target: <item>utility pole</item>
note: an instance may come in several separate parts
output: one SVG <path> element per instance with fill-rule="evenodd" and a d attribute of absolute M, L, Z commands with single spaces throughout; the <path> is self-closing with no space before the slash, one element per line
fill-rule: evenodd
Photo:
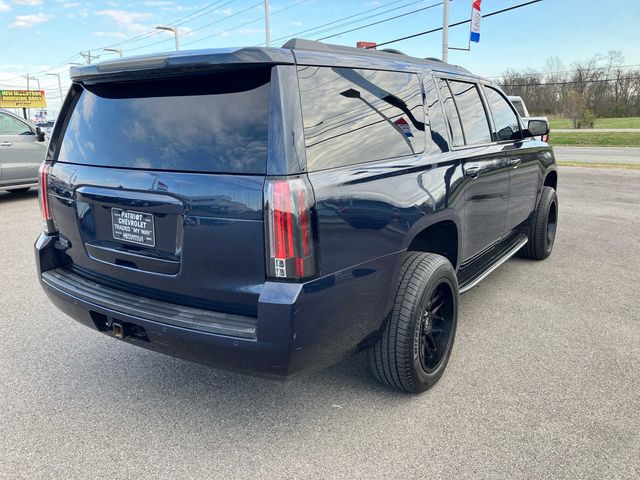
<path fill-rule="evenodd" d="M 81 56 L 87 59 L 87 65 L 91 64 L 91 60 L 99 57 L 95 56 L 97 55 L 92 55 L 90 49 L 86 54 L 82 52 L 79 53 Z"/>
<path fill-rule="evenodd" d="M 175 39 L 175 50 L 178 51 L 179 49 L 179 35 L 178 30 L 177 28 L 162 26 L 157 26 L 154 28 L 161 30 L 169 31 L 174 33 Z"/>
<path fill-rule="evenodd" d="M 270 47 L 270 17 L 269 0 L 265 0 L 264 4 L 265 16 L 265 22 L 266 42 L 266 48 Z"/>
<path fill-rule="evenodd" d="M 442 48 L 442 60 L 448 64 L 448 42 L 449 8 L 449 0 L 443 0 L 443 25 Z"/>
<path fill-rule="evenodd" d="M 27 90 L 30 90 L 30 80 L 32 79 L 37 81 L 38 85 L 38 90 L 40 90 L 40 84 L 39 79 L 27 73 L 26 75 L 21 75 L 21 77 L 26 78 L 27 86 Z M 24 108 L 23 109 L 23 115 L 25 119 L 30 119 L 30 109 Z"/>
<path fill-rule="evenodd" d="M 59 91 L 60 99 L 61 104 L 63 100 L 63 94 L 61 85 L 61 81 L 60 74 L 58 73 L 45 73 L 48 75 L 53 76 L 57 76 Z"/>

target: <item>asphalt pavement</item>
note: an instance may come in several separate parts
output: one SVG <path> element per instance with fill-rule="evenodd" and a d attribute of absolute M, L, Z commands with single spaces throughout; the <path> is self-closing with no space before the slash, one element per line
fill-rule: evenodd
<path fill-rule="evenodd" d="M 557 161 L 561 162 L 582 163 L 609 164 L 625 164 L 640 165 L 640 148 L 636 147 L 582 147 L 554 146 L 554 151 Z"/>
<path fill-rule="evenodd" d="M 400 395 L 378 384 L 369 373 L 364 354 L 359 354 L 330 369 L 283 383 L 219 371 L 134 347 L 82 327 L 52 307 L 37 283 L 31 245 L 41 229 L 36 195 L 0 195 L 0 478 L 118 479 L 303 478 L 473 478 L 636 479 L 640 477 L 640 301 L 640 170 L 600 169 L 561 167 L 559 178 L 559 230 L 553 255 L 543 262 L 512 259 L 461 298 L 457 337 L 448 369 L 436 387 L 419 396 Z"/>

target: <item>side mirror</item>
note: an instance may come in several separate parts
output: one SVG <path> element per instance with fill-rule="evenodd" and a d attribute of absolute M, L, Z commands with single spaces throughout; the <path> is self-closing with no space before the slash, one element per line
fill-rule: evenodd
<path fill-rule="evenodd" d="M 528 121 L 527 128 L 524 133 L 525 133 L 525 137 L 534 137 L 548 135 L 549 131 L 549 125 L 546 120 L 538 119 L 532 119 Z"/>
<path fill-rule="evenodd" d="M 36 131 L 37 141 L 40 142 L 44 142 L 45 140 L 45 134 L 40 127 L 36 126 Z"/>

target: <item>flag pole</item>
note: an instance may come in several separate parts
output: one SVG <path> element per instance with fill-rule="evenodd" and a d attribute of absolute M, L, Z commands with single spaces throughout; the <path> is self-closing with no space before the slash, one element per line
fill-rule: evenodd
<path fill-rule="evenodd" d="M 443 24 L 442 47 L 442 60 L 446 63 L 448 63 L 448 52 L 449 48 L 448 43 L 448 35 L 449 13 L 449 0 L 443 0 Z"/>

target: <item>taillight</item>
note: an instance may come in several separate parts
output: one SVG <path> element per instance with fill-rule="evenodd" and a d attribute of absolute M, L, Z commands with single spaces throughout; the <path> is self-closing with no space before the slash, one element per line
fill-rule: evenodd
<path fill-rule="evenodd" d="M 286 179 L 267 179 L 265 187 L 265 205 L 267 245 L 267 273 L 269 277 L 279 280 L 298 280 L 312 277 L 317 274 L 316 235 L 315 223 L 312 216 L 315 201 L 311 187 L 305 179 L 301 177 Z"/>
<path fill-rule="evenodd" d="M 51 235 L 57 231 L 54 220 L 49 199 L 48 191 L 49 177 L 50 171 L 52 167 L 51 163 L 45 161 L 41 165 L 39 171 L 39 200 L 44 232 Z"/>

